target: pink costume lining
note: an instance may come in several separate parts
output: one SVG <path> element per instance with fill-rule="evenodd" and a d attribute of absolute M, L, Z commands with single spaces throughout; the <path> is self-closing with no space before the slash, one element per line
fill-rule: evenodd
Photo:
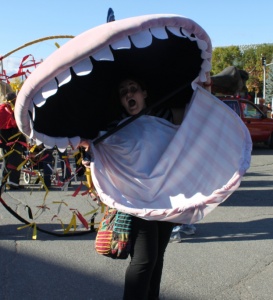
<path fill-rule="evenodd" d="M 181 126 L 174 125 L 165 120 L 151 116 L 143 116 L 138 119 L 111 136 L 93 148 L 95 160 L 91 167 L 95 186 L 103 202 L 124 212 L 149 220 L 170 221 L 176 223 L 193 223 L 199 221 L 226 199 L 239 187 L 242 177 L 250 165 L 252 143 L 248 130 L 239 117 L 228 107 L 215 97 L 198 86 L 191 102 L 190 108 Z"/>

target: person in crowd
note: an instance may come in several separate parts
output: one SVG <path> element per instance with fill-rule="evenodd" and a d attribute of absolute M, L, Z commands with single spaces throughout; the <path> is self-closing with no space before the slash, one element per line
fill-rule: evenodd
<path fill-rule="evenodd" d="M 173 223 L 164 221 L 149 221 L 138 217 L 132 216 L 132 245 L 130 253 L 131 259 L 130 263 L 126 270 L 124 292 L 123 300 L 136 300 L 159 299 L 160 286 L 163 267 L 164 254 L 170 238 L 174 225 Z M 144 85 L 140 80 L 132 78 L 128 78 L 120 82 L 118 89 L 118 98 L 124 112 L 122 116 L 123 118 L 136 115 L 146 108 L 148 93 Z M 150 111 L 150 115 L 161 117 L 175 124 L 180 124 L 182 120 L 183 112 L 179 112 L 168 108 L 164 108 L 154 111 Z M 90 148 L 89 141 L 82 140 L 79 146 L 85 148 L 88 152 Z M 83 163 L 86 167 L 91 163 L 83 160 Z M 117 126 L 118 122 L 114 122 L 116 124 Z"/>
<path fill-rule="evenodd" d="M 63 152 L 60 152 L 57 148 L 59 159 L 60 159 L 60 163 L 62 172 L 62 180 L 64 183 L 68 181 L 70 179 L 71 175 L 71 168 L 69 163 L 67 149 Z M 68 185 L 71 186 L 71 180 Z"/>
<path fill-rule="evenodd" d="M 271 103 L 269 103 L 267 104 L 268 112 L 267 110 L 267 115 L 269 118 L 273 118 L 273 113 L 271 105 Z"/>
<path fill-rule="evenodd" d="M 5 154 L 5 166 L 2 177 L 4 178 L 8 175 L 7 181 L 6 188 L 11 190 L 14 189 L 18 189 L 24 187 L 20 185 L 20 178 L 21 170 L 17 170 L 17 168 L 23 161 L 23 153 L 25 149 L 24 144 L 25 140 L 24 135 L 20 133 L 15 120 L 13 111 L 17 95 L 13 92 L 11 92 L 6 95 L 6 101 L 0 105 L 0 147 L 2 150 L 4 156 Z"/>
<path fill-rule="evenodd" d="M 184 224 L 180 225 L 177 225 L 173 228 L 169 243 L 178 243 L 182 241 L 182 235 L 183 233 L 187 235 L 194 235 L 196 231 L 196 229 L 195 225 L 191 224 Z"/>
<path fill-rule="evenodd" d="M 44 185 L 42 184 L 41 188 L 46 188 L 44 187 L 50 188 L 51 186 L 52 173 L 53 165 L 53 149 L 46 149 L 43 144 L 37 145 L 36 146 L 33 140 L 34 139 L 26 139 L 30 149 L 31 148 L 33 147 L 33 150 L 30 152 L 29 150 L 27 154 L 30 159 L 37 164 L 37 166 L 40 173 L 42 169 Z"/>
<path fill-rule="evenodd" d="M 259 100 L 259 104 L 258 106 L 261 111 L 266 115 L 267 115 L 268 108 L 267 107 L 265 104 L 265 100 L 264 98 L 260 98 Z"/>

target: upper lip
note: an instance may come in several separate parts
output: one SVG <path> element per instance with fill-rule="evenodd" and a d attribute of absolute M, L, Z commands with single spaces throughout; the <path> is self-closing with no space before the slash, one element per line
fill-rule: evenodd
<path fill-rule="evenodd" d="M 97 106 L 94 121 L 101 113 L 103 117 L 89 130 L 79 121 L 76 125 L 65 117 L 64 121 L 67 126 L 56 126 L 60 121 L 61 114 L 55 112 L 55 107 L 65 104 L 64 111 L 73 111 L 73 106 L 64 100 L 70 99 L 70 91 L 75 90 L 75 83 L 83 81 L 82 77 L 91 78 L 95 70 L 103 70 L 101 62 L 107 62 L 106 66 L 117 66 L 121 66 L 121 74 L 124 67 L 128 68 L 137 65 L 138 60 L 132 59 L 132 65 L 126 66 L 126 60 L 120 59 L 122 50 L 130 55 L 130 51 L 142 52 L 144 48 L 157 47 L 154 41 L 160 44 L 171 43 L 177 40 L 177 45 L 182 47 L 184 41 L 189 42 L 196 48 L 196 53 L 190 58 L 201 59 L 202 63 L 200 71 L 197 67 L 194 73 L 201 81 L 205 81 L 205 73 L 210 70 L 211 46 L 209 38 L 203 30 L 186 18 L 173 15 L 159 15 L 155 16 L 142 16 L 131 19 L 133 25 L 128 28 L 128 20 L 120 20 L 112 23 L 114 33 L 102 30 L 101 39 L 86 38 L 93 37 L 96 32 L 101 31 L 101 26 L 107 29 L 110 24 L 104 24 L 78 36 L 71 40 L 55 52 L 35 70 L 35 76 L 31 74 L 19 93 L 15 112 L 19 128 L 22 132 L 36 141 L 50 147 L 56 146 L 64 150 L 69 143 L 76 147 L 81 136 L 86 136 L 93 138 L 97 135 L 102 123 L 111 120 L 112 115 L 109 109 L 105 115 L 105 108 L 102 100 L 108 100 L 107 105 L 111 104 L 109 92 L 102 93 L 103 97 L 90 96 Z M 81 109 L 87 114 L 92 103 L 89 98 L 91 86 L 95 94 L 100 92 L 100 84 L 96 87 L 95 83 L 100 80 L 100 75 L 96 76 L 97 80 L 87 88 L 88 94 L 83 92 L 81 97 L 82 107 L 86 105 L 88 109 Z M 166 50 L 159 57 L 167 61 L 173 57 L 172 51 Z M 177 51 L 179 66 L 184 64 L 183 52 Z M 50 125 L 43 121 L 48 119 L 50 111 Z M 133 99 L 129 93 L 127 103 Z M 143 24 L 141 30 L 139 32 L 139 24 Z M 118 108 L 112 114 L 118 113 Z M 76 48 L 78 54 L 74 55 Z M 144 57 L 150 58 L 148 54 Z M 50 105 L 54 102 L 54 106 Z"/>

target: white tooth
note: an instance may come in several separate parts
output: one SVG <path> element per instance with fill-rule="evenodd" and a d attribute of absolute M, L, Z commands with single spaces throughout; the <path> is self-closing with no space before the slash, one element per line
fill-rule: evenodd
<path fill-rule="evenodd" d="M 112 44 L 111 45 L 111 46 L 113 50 L 124 49 L 130 49 L 131 47 L 131 43 L 128 37 L 126 37 L 122 39 L 117 41 Z"/>
<path fill-rule="evenodd" d="M 43 140 L 44 134 L 42 134 L 36 131 L 34 131 L 33 138 L 34 139 L 35 139 L 36 144 L 39 145 L 43 143 Z"/>
<path fill-rule="evenodd" d="M 142 31 L 136 34 L 131 35 L 130 37 L 134 45 L 138 48 L 143 48 L 147 47 L 152 44 L 152 35 L 150 31 L 148 30 L 144 30 L 146 31 Z"/>
<path fill-rule="evenodd" d="M 212 56 L 212 54 L 206 51 L 202 51 L 201 56 L 201 58 L 206 59 L 213 57 Z"/>
<path fill-rule="evenodd" d="M 64 152 L 66 149 L 69 143 L 69 142 L 68 138 L 64 137 L 62 138 L 55 138 L 56 145 L 60 151 L 60 152 Z"/>
<path fill-rule="evenodd" d="M 197 39 L 197 44 L 199 48 L 199 49 L 203 50 L 203 51 L 207 49 L 208 45 L 207 44 L 204 40 Z"/>
<path fill-rule="evenodd" d="M 92 62 L 91 61 L 89 57 L 81 61 L 73 66 L 72 67 L 77 76 L 84 76 L 92 72 L 93 68 Z"/>
<path fill-rule="evenodd" d="M 185 38 L 185 36 L 181 33 L 180 28 L 176 27 L 167 27 L 168 30 L 175 35 L 179 37 L 181 37 Z"/>
<path fill-rule="evenodd" d="M 59 87 L 67 83 L 71 80 L 71 74 L 69 69 L 66 70 L 57 76 L 58 81 L 59 83 L 58 85 Z"/>
<path fill-rule="evenodd" d="M 46 148 L 53 148 L 56 144 L 55 138 L 53 137 L 49 137 L 51 136 L 44 135 L 43 139 L 43 143 Z"/>
<path fill-rule="evenodd" d="M 190 36 L 190 34 L 186 29 L 182 28 L 181 27 L 182 34 L 183 34 L 187 37 L 189 38 Z"/>
<path fill-rule="evenodd" d="M 205 70 L 201 69 L 201 70 L 199 74 L 199 78 L 201 82 L 206 82 L 207 80 Z"/>
<path fill-rule="evenodd" d="M 33 99 L 33 103 L 37 106 L 39 107 L 43 106 L 46 101 L 47 100 L 43 97 L 42 92 L 42 90 L 39 90 L 35 95 Z"/>
<path fill-rule="evenodd" d="M 151 28 L 150 30 L 153 36 L 158 39 L 168 39 L 168 36 L 166 31 L 164 27 L 157 27 L 155 28 Z"/>
<path fill-rule="evenodd" d="M 82 139 L 78 136 L 74 136 L 76 137 L 69 138 L 69 142 L 75 150 L 76 147 L 77 148 L 81 140 Z"/>
<path fill-rule="evenodd" d="M 45 85 L 42 89 L 42 94 L 44 99 L 46 99 L 53 95 L 57 92 L 58 89 L 56 80 L 54 79 L 52 80 Z"/>
<path fill-rule="evenodd" d="M 196 41 L 197 39 L 198 38 L 194 35 L 195 36 L 191 36 L 190 32 L 189 32 L 185 29 L 181 28 L 182 34 L 182 35 L 186 35 L 184 36 L 186 37 L 192 41 Z"/>
<path fill-rule="evenodd" d="M 211 69 L 211 63 L 207 60 L 203 60 L 202 65 L 201 63 L 201 68 L 206 72 L 210 71 Z"/>
<path fill-rule="evenodd" d="M 94 54 L 91 56 L 96 60 L 98 61 L 103 60 L 110 61 L 114 61 L 114 58 L 112 53 L 109 47 L 105 47 Z"/>

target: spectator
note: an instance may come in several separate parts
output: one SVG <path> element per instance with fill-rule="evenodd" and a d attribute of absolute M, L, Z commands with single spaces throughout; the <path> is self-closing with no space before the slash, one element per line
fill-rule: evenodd
<path fill-rule="evenodd" d="M 267 107 L 265 104 L 265 99 L 261 98 L 259 98 L 259 104 L 258 106 L 261 111 L 266 115 L 267 115 L 268 108 Z"/>
<path fill-rule="evenodd" d="M 170 243 L 174 243 L 174 242 L 178 243 L 182 241 L 182 233 L 186 234 L 187 235 L 194 235 L 196 231 L 196 227 L 192 224 L 181 224 L 183 225 L 178 225 L 174 227 L 170 238 Z"/>
<path fill-rule="evenodd" d="M 60 163 L 62 172 L 62 179 L 63 183 L 67 182 L 71 177 L 71 169 L 68 157 L 67 148 L 64 152 L 60 152 L 59 149 L 57 149 L 59 158 L 60 159 Z M 71 184 L 71 180 L 69 183 L 69 187 Z"/>
<path fill-rule="evenodd" d="M 273 113 L 271 105 L 271 103 L 268 103 L 267 106 L 268 111 L 267 112 L 267 117 L 269 118 L 273 118 Z"/>
<path fill-rule="evenodd" d="M 25 148 L 21 142 L 25 142 L 24 136 L 20 133 L 15 120 L 13 111 L 16 100 L 16 94 L 13 92 L 6 94 L 6 102 L 0 105 L 0 139 L 1 137 L 0 146 L 2 149 L 4 155 L 8 155 L 4 158 L 5 160 L 5 168 L 3 172 L 3 178 L 8 175 L 7 184 L 7 189 L 17 189 L 21 188 L 20 183 L 20 178 L 21 170 L 15 169 L 22 163 L 23 159 L 22 155 Z"/>
<path fill-rule="evenodd" d="M 125 278 L 125 283 L 123 300 L 159 299 L 160 285 L 164 259 L 164 254 L 170 238 L 174 224 L 166 221 L 149 221 L 132 215 L 132 247 L 130 251 L 131 261 L 126 271 Z M 124 111 L 124 118 L 137 115 L 145 108 L 148 95 L 147 91 L 143 84 L 138 80 L 129 78 L 122 81 L 118 87 L 118 99 Z M 181 123 L 183 114 L 183 111 L 176 115 L 173 113 L 172 109 L 163 108 L 156 111 L 150 111 L 151 115 L 163 118 L 173 123 Z M 79 146 L 84 147 L 88 152 L 90 149 L 90 145 L 88 141 L 82 140 Z M 88 167 L 90 161 L 83 160 L 83 164 Z M 132 135 L 132 140 L 135 138 Z"/>

